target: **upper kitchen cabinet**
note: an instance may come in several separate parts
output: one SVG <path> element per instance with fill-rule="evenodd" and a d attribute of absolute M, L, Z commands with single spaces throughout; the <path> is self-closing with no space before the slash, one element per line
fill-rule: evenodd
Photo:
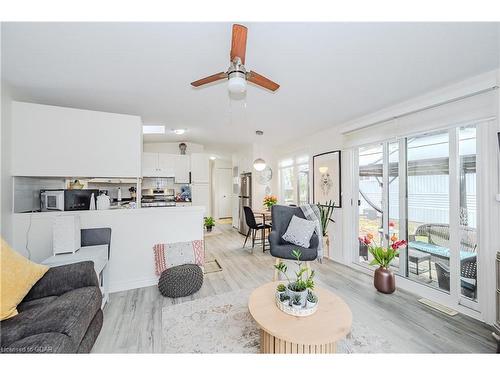
<path fill-rule="evenodd" d="M 176 155 L 161 153 L 151 153 L 147 152 L 142 154 L 142 177 L 174 177 L 176 171 L 175 167 L 177 159 L 176 160 Z"/>
<path fill-rule="evenodd" d="M 159 176 L 159 154 L 157 153 L 143 153 L 142 156 L 142 176 L 147 177 L 155 177 Z"/>
<path fill-rule="evenodd" d="M 135 116 L 27 103 L 13 101 L 12 106 L 12 158 L 11 163 L 12 175 L 17 176 L 91 177 L 139 177 L 141 173 L 142 127 L 141 117 Z"/>
<path fill-rule="evenodd" d="M 189 155 L 174 155 L 175 160 L 174 165 L 174 171 L 175 183 L 190 183 L 190 159 Z"/>
<path fill-rule="evenodd" d="M 159 153 L 159 158 L 158 156 L 159 164 L 159 169 L 160 177 L 173 177 L 175 173 L 175 155 L 162 153 Z"/>
<path fill-rule="evenodd" d="M 191 182 L 196 183 L 209 183 L 209 155 L 200 153 L 192 153 L 191 156 Z"/>

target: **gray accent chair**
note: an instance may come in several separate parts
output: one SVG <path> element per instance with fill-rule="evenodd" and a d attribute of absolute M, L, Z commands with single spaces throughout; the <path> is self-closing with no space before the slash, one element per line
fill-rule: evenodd
<path fill-rule="evenodd" d="M 311 261 L 317 259 L 318 251 L 319 239 L 316 233 L 313 234 L 310 241 L 310 247 L 306 248 L 286 242 L 282 237 L 285 233 L 292 218 L 294 216 L 304 219 L 306 219 L 302 211 L 299 207 L 295 207 L 279 205 L 274 205 L 271 212 L 272 218 L 272 229 L 269 236 L 270 250 L 271 255 L 277 258 L 284 259 L 294 259 L 291 255 L 291 251 L 296 249 L 302 251 L 302 256 L 301 260 L 306 261 Z"/>
<path fill-rule="evenodd" d="M 102 327 L 103 315 L 101 308 L 102 296 L 93 262 L 88 261 L 59 266 L 50 268 L 42 278 L 37 282 L 18 306 L 18 315 L 0 322 L 0 352 L 5 353 L 89 353 L 93 346 Z"/>

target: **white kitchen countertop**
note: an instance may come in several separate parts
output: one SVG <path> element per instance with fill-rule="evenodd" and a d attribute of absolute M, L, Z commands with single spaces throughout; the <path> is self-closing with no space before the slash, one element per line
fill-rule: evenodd
<path fill-rule="evenodd" d="M 37 212 L 33 212 L 33 216 L 55 216 L 63 214 L 93 215 L 104 215 L 108 214 L 112 215 L 129 214 L 139 214 L 160 212 L 171 212 L 173 213 L 181 211 L 184 212 L 194 212 L 205 211 L 205 206 L 196 206 L 188 205 L 186 206 L 156 207 L 148 207 L 132 209 L 119 209 L 97 210 L 66 211 L 57 211 Z M 30 215 L 32 212 L 27 212 L 25 213 L 14 213 L 14 215 Z"/>

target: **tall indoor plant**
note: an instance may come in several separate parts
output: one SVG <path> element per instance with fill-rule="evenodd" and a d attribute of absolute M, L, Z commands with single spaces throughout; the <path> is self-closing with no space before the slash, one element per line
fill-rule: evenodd
<path fill-rule="evenodd" d="M 368 247 L 368 250 L 373 257 L 373 259 L 370 263 L 370 265 L 379 265 L 374 274 L 374 286 L 379 291 L 386 294 L 392 294 L 395 290 L 395 275 L 389 267 L 391 262 L 398 254 L 400 248 L 406 246 L 407 242 L 404 240 L 400 240 L 394 235 L 390 238 L 391 244 L 388 248 L 373 244 L 373 235 L 369 234 L 358 239 Z"/>
<path fill-rule="evenodd" d="M 328 226 L 330 222 L 335 223 L 335 222 L 332 218 L 334 207 L 334 202 L 331 200 L 322 204 L 318 203 L 317 205 L 320 211 L 321 225 L 323 240 L 323 248 L 325 252 L 325 256 L 329 258 L 329 244 L 330 244 L 328 232 Z"/>

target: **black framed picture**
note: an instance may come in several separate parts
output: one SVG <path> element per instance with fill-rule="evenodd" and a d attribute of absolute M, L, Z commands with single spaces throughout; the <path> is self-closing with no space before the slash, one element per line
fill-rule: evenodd
<path fill-rule="evenodd" d="M 334 202 L 334 207 L 341 208 L 342 204 L 341 197 L 341 151 L 339 150 L 318 154 L 313 156 L 313 203 L 318 203 L 323 204 L 331 200 Z"/>

